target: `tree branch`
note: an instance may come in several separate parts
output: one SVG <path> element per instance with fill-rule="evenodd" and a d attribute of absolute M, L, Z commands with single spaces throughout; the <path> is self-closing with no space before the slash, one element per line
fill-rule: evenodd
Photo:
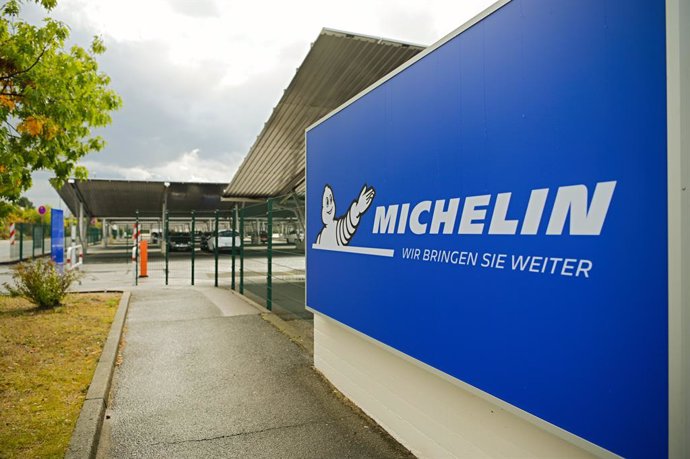
<path fill-rule="evenodd" d="M 6 120 L 3 120 L 5 124 L 11 128 L 12 130 L 18 134 L 18 136 L 16 136 L 11 134 L 9 135 L 15 138 L 21 138 L 21 133 L 19 133 L 15 127 L 10 123 Z"/>
<path fill-rule="evenodd" d="M 9 80 L 21 74 L 29 72 L 32 69 L 36 66 L 44 54 L 47 50 L 46 46 L 41 52 L 34 62 L 27 68 L 13 73 L 5 76 L 0 76 L 0 80 Z"/>

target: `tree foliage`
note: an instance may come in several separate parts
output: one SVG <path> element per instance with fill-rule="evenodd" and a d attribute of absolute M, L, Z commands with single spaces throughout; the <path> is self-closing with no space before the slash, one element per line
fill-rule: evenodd
<path fill-rule="evenodd" d="M 25 196 L 22 196 L 16 201 L 17 205 L 25 209 L 34 209 L 35 207 L 33 203 L 30 199 Z"/>
<path fill-rule="evenodd" d="M 100 37 L 95 37 L 88 50 L 76 45 L 66 51 L 65 43 L 69 36 L 69 28 L 64 24 L 48 17 L 39 26 L 20 19 L 22 0 L 10 0 L 0 6 L 0 197 L 12 201 L 17 200 L 22 192 L 31 186 L 31 172 L 43 169 L 53 171 L 58 187 L 70 177 L 84 178 L 87 172 L 76 163 L 89 152 L 101 150 L 104 145 L 103 139 L 92 134 L 92 128 L 105 126 L 111 122 L 110 112 L 120 107 L 121 99 L 109 86 L 110 78 L 99 70 L 95 57 L 106 50 Z M 34 0 L 48 11 L 55 7 L 57 0 Z"/>
<path fill-rule="evenodd" d="M 50 209 L 49 205 L 45 215 L 41 216 L 36 208 L 32 207 L 26 207 L 21 205 L 22 202 L 31 202 L 24 195 L 14 203 L 0 200 L 0 239 L 8 239 L 10 224 L 14 223 L 41 224 L 50 224 Z"/>

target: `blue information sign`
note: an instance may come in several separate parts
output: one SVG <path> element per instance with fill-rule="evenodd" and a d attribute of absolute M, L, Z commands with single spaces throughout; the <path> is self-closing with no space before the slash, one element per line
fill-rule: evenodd
<path fill-rule="evenodd" d="M 51 259 L 60 266 L 64 264 L 64 222 L 63 211 L 58 209 L 51 209 Z"/>
<path fill-rule="evenodd" d="M 665 2 L 650 0 L 582 1 L 513 0 L 307 131 L 307 306 L 591 443 L 625 457 L 666 457 L 668 452 L 667 167 L 665 33 Z"/>

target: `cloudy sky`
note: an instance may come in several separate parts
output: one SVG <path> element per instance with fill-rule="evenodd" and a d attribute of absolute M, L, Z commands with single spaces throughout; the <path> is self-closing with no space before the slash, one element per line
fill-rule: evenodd
<path fill-rule="evenodd" d="M 427 45 L 432 44 L 493 3 L 493 0 L 395 0 L 352 0 L 345 2 L 306 0 L 283 1 L 193 0 L 62 0 L 50 15 L 70 25 L 73 41 L 87 48 L 93 35 L 102 35 L 108 50 L 99 60 L 101 69 L 112 78 L 112 86 L 123 98 L 123 108 L 113 115 L 113 123 L 99 132 L 108 144 L 103 151 L 89 155 L 81 162 L 89 169 L 91 178 L 229 182 L 247 152 L 320 31 L 324 27 Z M 34 174 L 34 187 L 27 194 L 34 203 L 61 207 L 59 199 L 48 183 L 49 173 Z M 37 16 L 40 10 L 30 5 L 25 13 Z"/>

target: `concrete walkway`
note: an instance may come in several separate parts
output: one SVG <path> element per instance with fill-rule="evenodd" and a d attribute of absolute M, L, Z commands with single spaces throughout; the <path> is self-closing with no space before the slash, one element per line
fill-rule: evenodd
<path fill-rule="evenodd" d="M 134 288 L 126 327 L 123 362 L 115 371 L 112 399 L 103 432 L 99 457 L 125 458 L 130 457 L 191 458 L 228 457 L 275 458 L 379 458 L 412 457 L 409 453 L 375 425 L 352 410 L 314 371 L 309 355 L 261 317 L 258 310 L 230 292 L 212 288 Z"/>

